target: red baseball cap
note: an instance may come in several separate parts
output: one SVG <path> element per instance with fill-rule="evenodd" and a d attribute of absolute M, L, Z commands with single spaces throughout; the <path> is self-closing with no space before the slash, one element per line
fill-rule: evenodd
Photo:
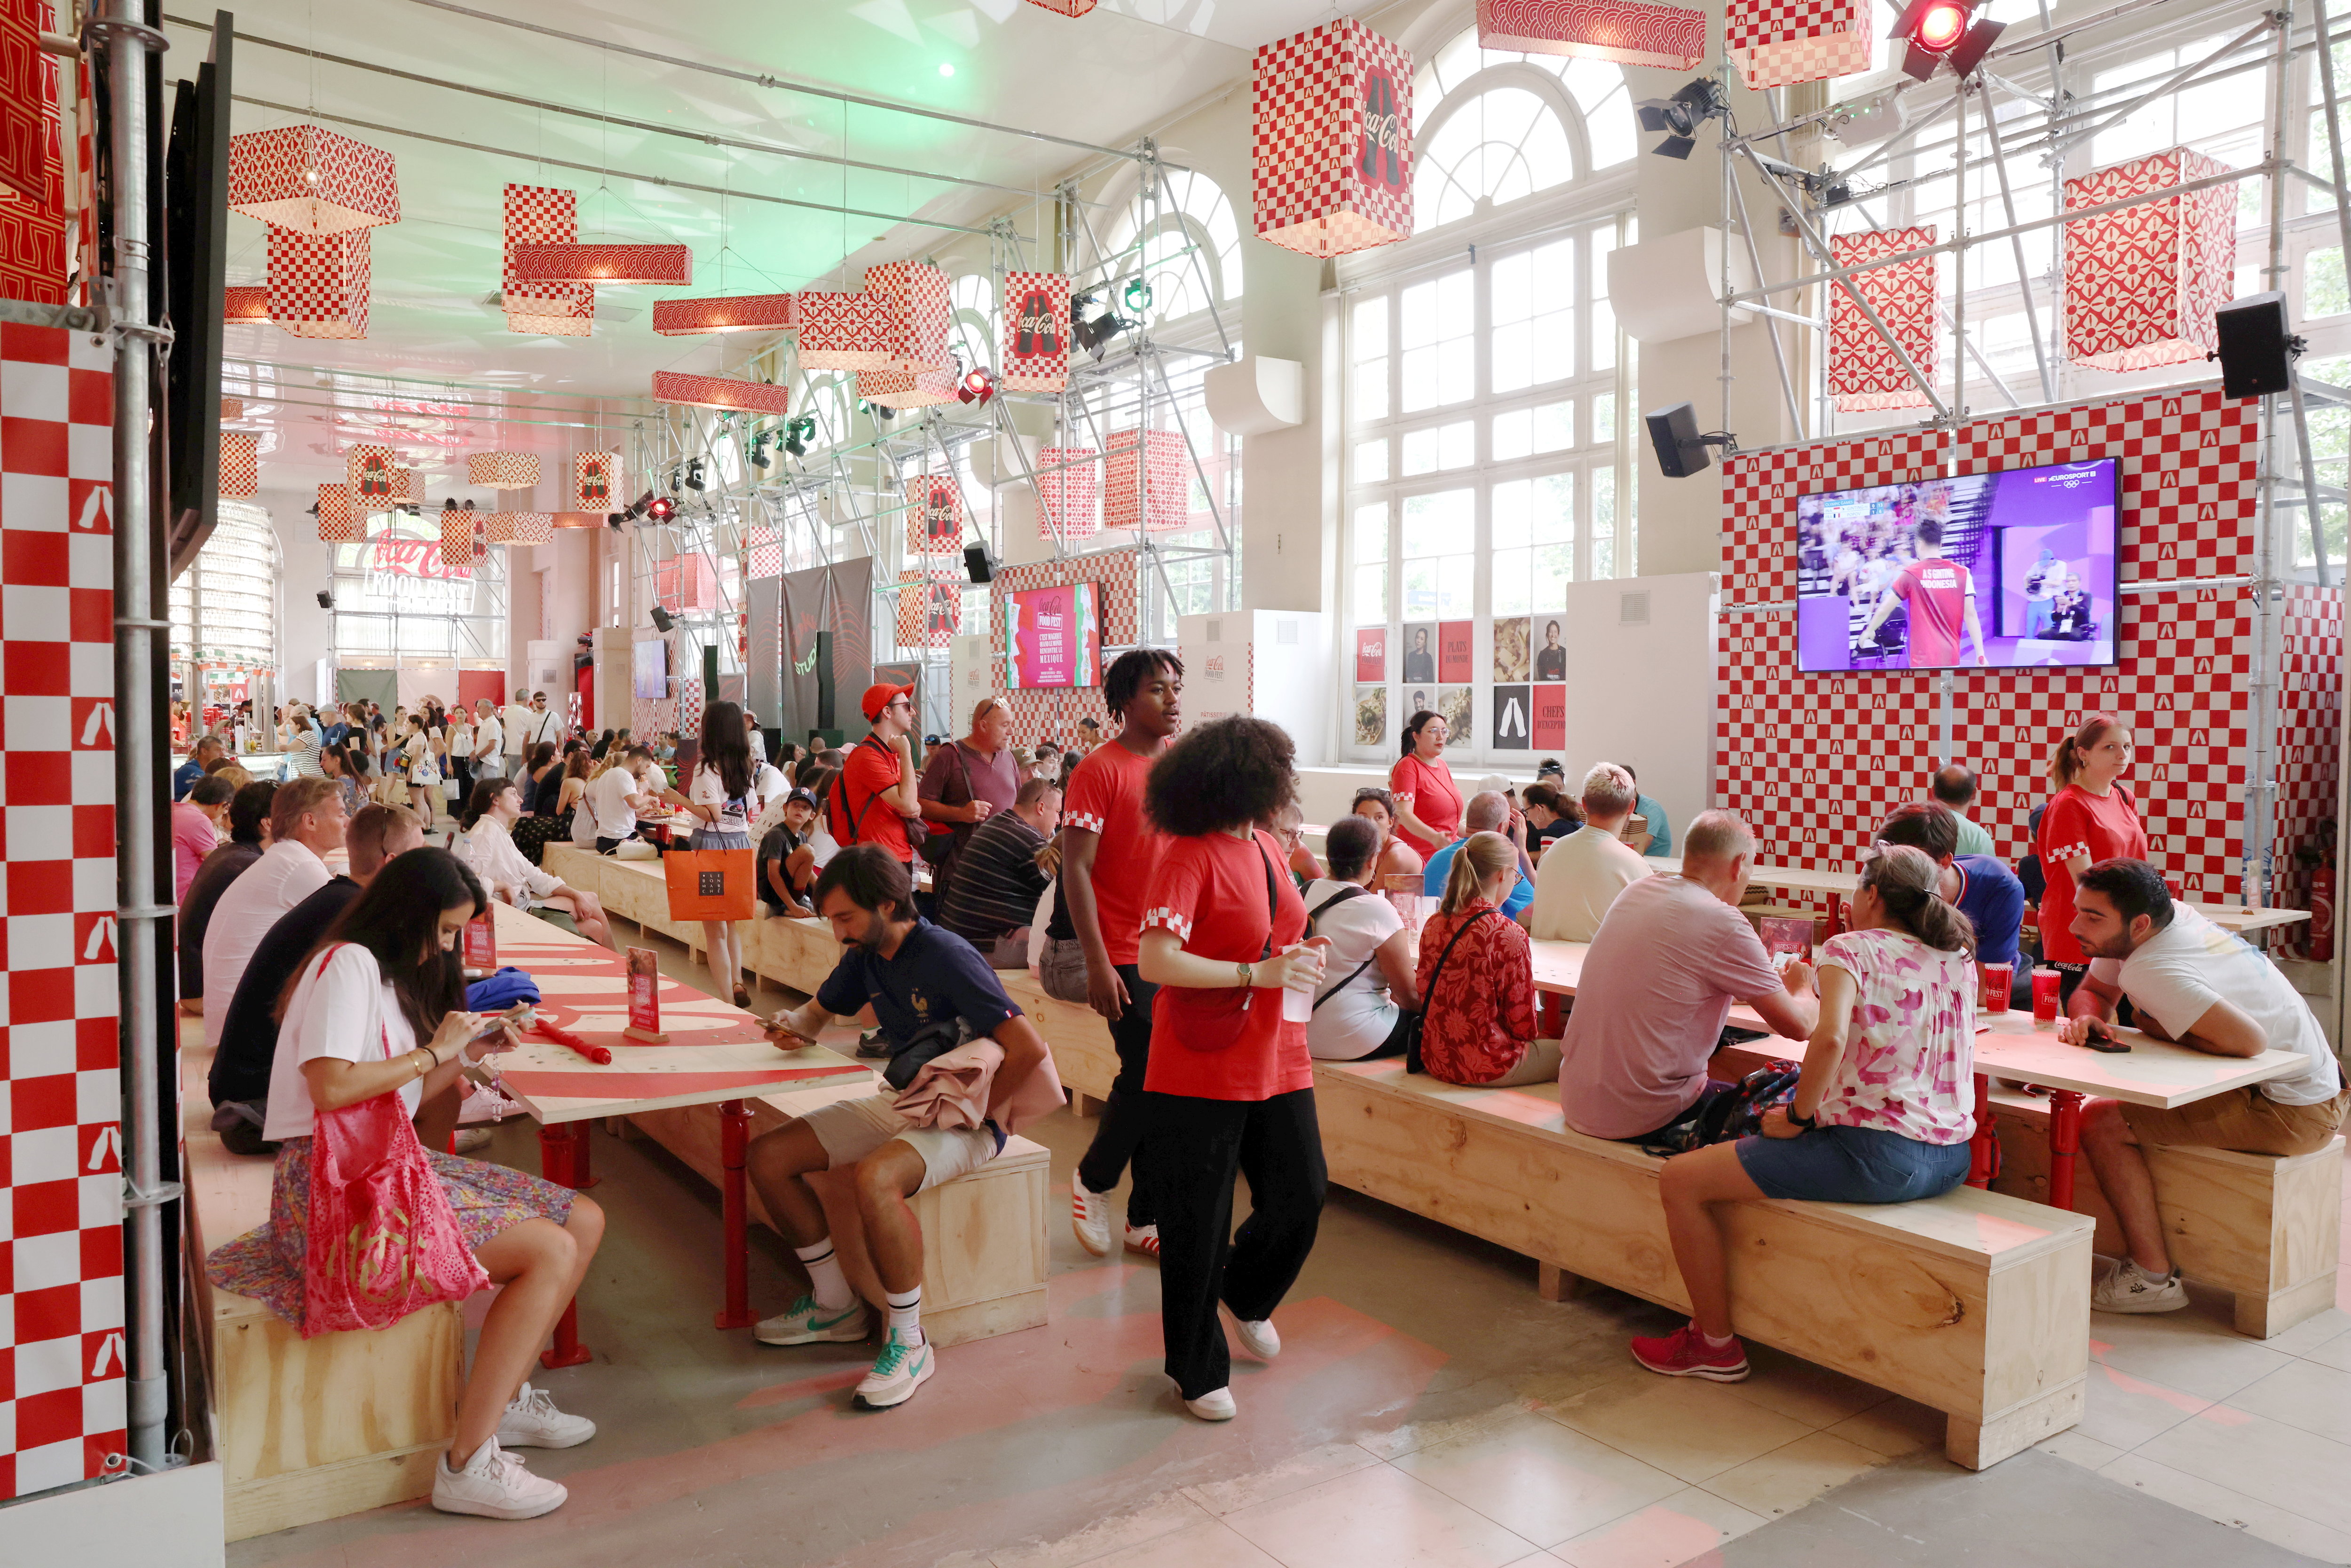
<path fill-rule="evenodd" d="M 876 684 L 868 687 L 862 696 L 861 706 L 863 715 L 870 723 L 876 721 L 884 708 L 899 695 L 911 696 L 912 686 L 883 684 Z"/>

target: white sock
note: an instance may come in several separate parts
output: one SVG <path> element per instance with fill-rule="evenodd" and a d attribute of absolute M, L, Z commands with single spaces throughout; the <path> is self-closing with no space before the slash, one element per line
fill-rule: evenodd
<path fill-rule="evenodd" d="M 828 1238 L 808 1247 L 795 1249 L 796 1255 L 807 1269 L 810 1278 L 812 1295 L 818 1305 L 829 1311 L 835 1311 L 851 1306 L 854 1297 L 831 1241 Z"/>
<path fill-rule="evenodd" d="M 1727 1348 L 1736 1341 L 1736 1334 L 1718 1337 L 1699 1329 L 1699 1336 L 1709 1348 L 1716 1349 Z"/>
<path fill-rule="evenodd" d="M 921 1290 L 918 1286 L 905 1292 L 885 1292 L 887 1329 L 899 1333 L 910 1344 L 925 1343 L 920 1323 Z"/>

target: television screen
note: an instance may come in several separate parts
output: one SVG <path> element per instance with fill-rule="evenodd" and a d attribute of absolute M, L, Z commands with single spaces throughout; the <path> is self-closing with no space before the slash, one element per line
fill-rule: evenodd
<path fill-rule="evenodd" d="M 2116 663 L 2119 613 L 2116 593 L 2117 465 L 2104 459 L 1800 497 L 1797 506 L 1799 668 L 1803 671 L 2105 666 Z"/>
<path fill-rule="evenodd" d="M 632 695 L 639 698 L 660 700 L 667 697 L 666 643 L 660 638 L 648 638 L 634 642 Z"/>
<path fill-rule="evenodd" d="M 1014 689 L 1053 689 L 1098 686 L 1101 680 L 1101 631 L 1098 584 L 1084 583 L 1015 591 L 1008 596 L 1005 653 Z"/>

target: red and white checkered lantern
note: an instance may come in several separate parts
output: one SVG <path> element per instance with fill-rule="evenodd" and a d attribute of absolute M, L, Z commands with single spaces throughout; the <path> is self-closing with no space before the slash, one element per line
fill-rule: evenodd
<path fill-rule="evenodd" d="M 1106 442 L 1103 520 L 1105 528 L 1173 532 L 1191 526 L 1188 466 L 1182 435 L 1178 432 L 1153 430 L 1141 433 L 1144 438 L 1138 450 L 1136 430 L 1113 431 Z"/>
<path fill-rule="evenodd" d="M 411 504 L 420 503 L 423 498 L 423 486 L 413 468 L 395 465 L 392 469 L 392 500 L 395 503 Z"/>
<path fill-rule="evenodd" d="M 468 483 L 474 486 L 503 490 L 534 488 L 540 481 L 540 465 L 535 454 L 511 451 L 493 451 L 468 455 L 467 459 Z"/>
<path fill-rule="evenodd" d="M 224 396 L 219 399 L 218 420 L 224 423 L 241 422 L 244 417 L 244 401 L 240 397 Z"/>
<path fill-rule="evenodd" d="M 448 507 L 440 513 L 439 557 L 444 567 L 452 570 L 468 570 L 486 551 L 481 539 L 480 513 Z"/>
<path fill-rule="evenodd" d="M 620 452 L 582 452 L 575 455 L 572 507 L 575 510 L 608 513 L 619 507 L 623 462 Z"/>
<path fill-rule="evenodd" d="M 2220 185 L 2065 224 L 2064 246 L 2067 356 L 2078 366 L 2125 372 L 2201 360 L 2218 350 L 2215 311 L 2232 298 L 2237 198 L 2235 186 Z M 2064 182 L 2066 210 L 2095 206 L 2226 172 L 2225 164 L 2180 146 Z"/>
<path fill-rule="evenodd" d="M 604 512 L 561 511 L 550 514 L 551 526 L 555 529 L 602 528 L 606 526 L 609 514 Z"/>
<path fill-rule="evenodd" d="M 1081 17 L 1090 14 L 1099 0 L 1028 0 L 1029 4 L 1054 14 L 1070 17 Z"/>
<path fill-rule="evenodd" d="M 360 509 L 355 506 L 349 486 L 341 484 L 323 484 L 317 487 L 318 538 L 324 543 L 356 543 L 363 540 L 364 533 Z"/>
<path fill-rule="evenodd" d="M 906 551 L 911 556 L 947 557 L 961 553 L 964 517 L 960 488 L 951 475 L 919 475 L 906 481 Z"/>
<path fill-rule="evenodd" d="M 508 183 L 504 188 L 501 297 L 509 331 L 547 335 L 590 336 L 594 312 L 594 286 L 585 282 L 525 282 L 516 273 L 515 254 L 518 247 L 538 244 L 569 244 L 577 239 L 576 194 L 570 190 Z"/>
<path fill-rule="evenodd" d="M 962 587 L 957 580 L 943 578 L 927 578 L 920 581 L 901 586 L 898 591 L 896 640 L 901 648 L 945 649 L 960 630 Z"/>
<path fill-rule="evenodd" d="M 799 360 L 803 370 L 888 370 L 895 367 L 892 315 L 886 302 L 867 292 L 805 292 L 797 296 Z"/>
<path fill-rule="evenodd" d="M 399 497 L 397 493 L 404 487 L 398 483 L 392 452 L 388 445 L 362 444 L 346 450 L 347 485 L 356 505 L 363 512 L 387 510 Z"/>
<path fill-rule="evenodd" d="M 224 431 L 220 436 L 217 495 L 224 499 L 249 499 L 257 496 L 257 462 L 256 437 L 248 434 Z"/>
<path fill-rule="evenodd" d="M 332 235 L 399 221 L 401 215 L 393 155 L 314 125 L 304 124 L 236 135 L 230 138 L 229 207 L 275 226 L 313 235 Z"/>
<path fill-rule="evenodd" d="M 224 319 L 232 322 L 267 322 L 270 319 L 268 286 L 229 286 L 225 288 Z"/>
<path fill-rule="evenodd" d="M 784 416 L 789 413 L 789 389 L 783 385 L 658 371 L 652 376 L 652 397 L 657 402 L 730 411 Z"/>
<path fill-rule="evenodd" d="M 901 410 L 942 404 L 957 400 L 956 379 L 954 371 L 862 371 L 856 373 L 857 395 L 865 402 Z"/>
<path fill-rule="evenodd" d="M 1041 272 L 1018 271 L 1006 274 L 1003 288 L 998 382 L 1009 390 L 1060 392 L 1065 387 L 1069 362 L 1071 330 L 1071 279 L 1061 275 Z"/>
<path fill-rule="evenodd" d="M 668 244 L 590 244 L 538 242 L 513 246 L 508 259 L 516 279 L 526 284 L 583 282 L 598 285 L 684 285 L 692 283 L 692 253 L 687 246 Z"/>
<path fill-rule="evenodd" d="M 1850 412 L 1898 409 L 1928 405 L 1930 400 L 1848 294 L 1832 286 L 1827 388 L 1837 410 Z M 1937 256 L 1926 256 L 1855 275 L 1850 281 L 1884 321 L 1922 375 L 1932 381 L 1937 372 Z M 1830 241 L 1834 266 L 1851 267 L 1936 244 L 1938 228 L 1923 226 L 1834 235 Z"/>
<path fill-rule="evenodd" d="M 946 370 L 955 362 L 947 346 L 952 309 L 947 278 L 938 267 L 909 261 L 893 261 L 867 268 L 864 292 L 883 301 L 890 317 L 890 347 L 893 362 L 889 368 L 901 371 Z"/>
<path fill-rule="evenodd" d="M 1253 194 L 1257 234 L 1267 241 L 1310 255 L 1325 257 L 1400 241 L 1413 233 L 1412 60 L 1403 48 L 1353 18 L 1343 17 L 1259 48 L 1253 61 Z"/>
<path fill-rule="evenodd" d="M 1489 50 L 1590 57 L 1627 64 L 1687 70 L 1698 65 L 1706 54 L 1707 14 L 1702 10 L 1630 0 L 1477 0 L 1479 47 Z"/>
<path fill-rule="evenodd" d="M 552 541 L 553 516 L 549 513 L 494 511 L 475 514 L 481 519 L 483 543 L 526 547 Z"/>
<path fill-rule="evenodd" d="M 786 293 L 742 297 L 669 299 L 654 303 L 652 314 L 653 330 L 658 335 L 677 336 L 752 331 L 793 329 L 799 324 L 795 295 Z"/>
<path fill-rule="evenodd" d="M 753 523 L 747 534 L 745 575 L 749 578 L 778 576 L 782 570 L 782 549 L 778 531 L 770 524 Z"/>
<path fill-rule="evenodd" d="M 371 230 L 360 228 L 322 235 L 310 235 L 274 226 L 268 230 L 268 317 L 292 336 L 314 339 L 364 340 L 371 293 Z"/>
<path fill-rule="evenodd" d="M 1102 488 L 1101 455 L 1093 449 L 1047 447 L 1039 452 L 1036 478 L 1040 502 L 1040 538 L 1047 543 L 1091 538 L 1102 532 L 1102 525 L 1098 507 Z"/>
<path fill-rule="evenodd" d="M 1759 89 L 1865 72 L 1870 68 L 1874 42 L 1871 9 L 1876 0 L 1729 0 L 1726 20 L 1726 47 L 1748 87 Z"/>

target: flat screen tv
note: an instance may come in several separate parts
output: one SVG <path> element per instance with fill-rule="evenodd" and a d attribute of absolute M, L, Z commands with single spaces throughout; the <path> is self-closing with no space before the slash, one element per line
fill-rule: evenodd
<path fill-rule="evenodd" d="M 1006 658 L 1014 689 L 1061 689 L 1096 686 L 1101 683 L 1101 630 L 1098 584 L 1081 583 L 1011 592 L 1006 622 Z"/>
<path fill-rule="evenodd" d="M 660 638 L 648 638 L 633 643 L 632 695 L 638 698 L 659 700 L 668 697 L 667 680 L 667 643 Z"/>
<path fill-rule="evenodd" d="M 1799 669 L 1808 672 L 1962 668 L 2099 667 L 2116 664 L 2119 614 L 2116 584 L 2118 476 L 2116 460 L 2101 459 L 1801 497 L 1797 506 Z"/>

